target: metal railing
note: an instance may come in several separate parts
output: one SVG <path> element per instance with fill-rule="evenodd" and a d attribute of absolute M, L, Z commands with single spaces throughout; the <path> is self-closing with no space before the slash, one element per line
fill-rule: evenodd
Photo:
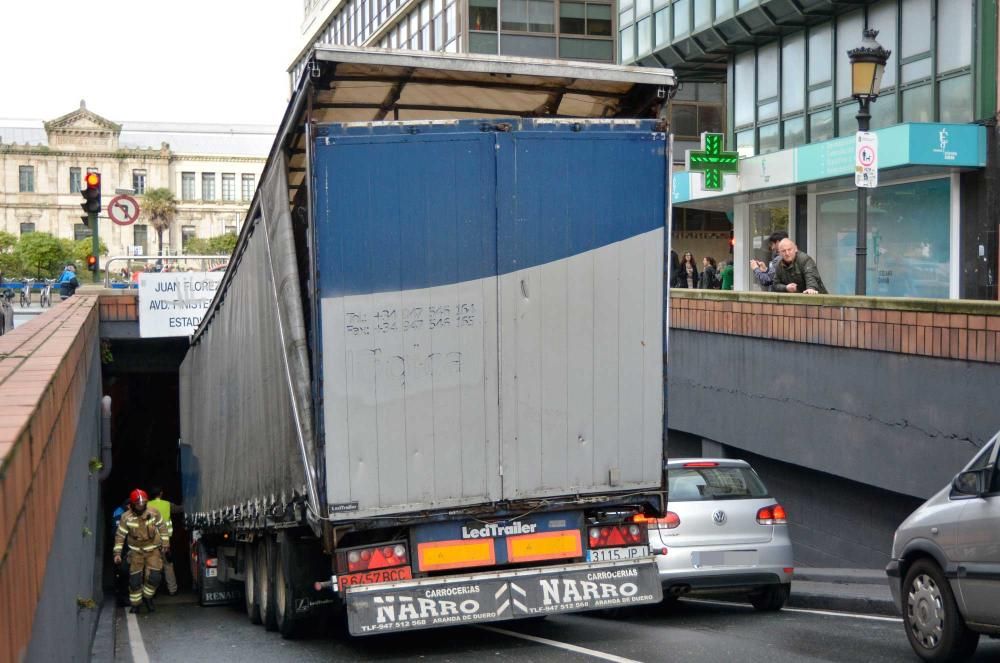
<path fill-rule="evenodd" d="M 114 272 L 112 264 L 125 262 L 129 277 L 125 287 L 132 288 L 137 288 L 138 284 L 131 281 L 133 263 L 140 263 L 143 267 L 143 271 L 151 271 L 144 268 L 150 264 L 159 264 L 161 269 L 152 271 L 186 271 L 191 266 L 187 263 L 195 262 L 201 267 L 206 268 L 204 263 L 209 262 L 208 269 L 226 265 L 231 260 L 231 255 L 219 255 L 207 256 L 203 255 L 159 256 L 138 255 L 140 256 L 111 256 L 104 261 L 104 286 L 110 288 L 113 282 L 112 278 Z M 211 266 L 213 262 L 218 264 Z M 116 279 L 114 282 L 122 282 Z"/>

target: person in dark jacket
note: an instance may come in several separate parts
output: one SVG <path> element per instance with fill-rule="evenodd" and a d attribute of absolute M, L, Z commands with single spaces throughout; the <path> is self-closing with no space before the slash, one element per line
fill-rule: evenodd
<path fill-rule="evenodd" d="M 788 233 L 784 231 L 776 231 L 769 236 L 768 241 L 768 245 L 771 252 L 771 261 L 767 263 L 753 259 L 750 262 L 750 267 L 755 278 L 763 289 L 767 290 L 773 285 L 774 279 L 774 274 L 781 257 L 777 247 L 782 240 L 788 238 Z"/>
<path fill-rule="evenodd" d="M 703 258 L 703 270 L 701 274 L 698 287 L 701 289 L 717 289 L 719 282 L 717 276 L 717 261 L 712 257 L 708 256 Z"/>
<path fill-rule="evenodd" d="M 76 275 L 75 265 L 67 264 L 57 283 L 59 286 L 60 295 L 61 299 L 66 299 L 72 296 L 80 285 Z"/>
<path fill-rule="evenodd" d="M 693 254 L 689 252 L 684 252 L 678 272 L 678 283 L 677 287 L 694 289 L 698 287 L 699 283 L 699 274 Z"/>
<path fill-rule="evenodd" d="M 815 262 L 812 258 L 803 252 L 799 251 L 794 242 L 786 238 L 779 243 L 778 248 L 781 258 L 776 267 L 772 290 L 776 292 L 811 294 L 827 294 L 827 290 L 824 285 Z"/>
<path fill-rule="evenodd" d="M 678 287 L 679 271 L 680 263 L 678 255 L 672 248 L 670 251 L 669 278 L 669 287 Z"/>

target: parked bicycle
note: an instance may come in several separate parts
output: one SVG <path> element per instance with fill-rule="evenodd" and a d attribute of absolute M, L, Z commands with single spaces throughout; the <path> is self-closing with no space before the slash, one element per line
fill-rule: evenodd
<path fill-rule="evenodd" d="M 25 280 L 20 293 L 20 306 L 23 308 L 27 308 L 31 306 L 31 289 L 36 279 L 25 279 Z"/>
<path fill-rule="evenodd" d="M 45 279 L 45 285 L 41 292 L 40 299 L 40 307 L 51 307 L 52 303 L 51 293 L 54 284 L 56 283 L 56 279 Z"/>

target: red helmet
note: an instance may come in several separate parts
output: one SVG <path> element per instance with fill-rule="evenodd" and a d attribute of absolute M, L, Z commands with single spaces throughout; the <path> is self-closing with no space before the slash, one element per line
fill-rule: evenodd
<path fill-rule="evenodd" d="M 144 504 L 148 502 L 148 496 L 146 492 L 140 489 L 134 489 L 130 494 L 130 504 Z"/>

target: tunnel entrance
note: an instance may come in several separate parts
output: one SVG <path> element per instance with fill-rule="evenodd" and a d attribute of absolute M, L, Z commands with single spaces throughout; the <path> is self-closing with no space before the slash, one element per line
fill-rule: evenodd
<path fill-rule="evenodd" d="M 112 398 L 111 430 L 112 452 L 112 470 L 102 485 L 103 505 L 107 535 L 105 543 L 105 589 L 112 592 L 115 578 L 111 560 L 114 535 L 113 512 L 135 488 L 141 488 L 149 493 L 157 486 L 164 490 L 164 499 L 178 505 L 182 502 L 178 444 L 180 434 L 179 411 L 179 369 L 188 347 L 187 338 L 161 339 L 103 339 L 102 344 L 103 392 Z M 188 536 L 181 513 L 173 514 L 172 555 L 180 592 L 191 590 L 191 574 L 188 559 Z M 160 587 L 160 594 L 166 594 L 165 586 Z"/>

